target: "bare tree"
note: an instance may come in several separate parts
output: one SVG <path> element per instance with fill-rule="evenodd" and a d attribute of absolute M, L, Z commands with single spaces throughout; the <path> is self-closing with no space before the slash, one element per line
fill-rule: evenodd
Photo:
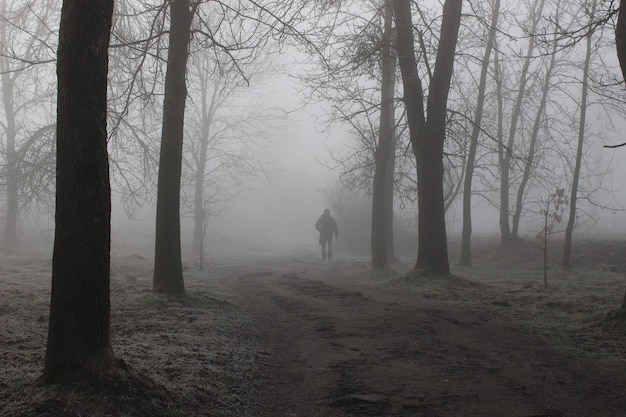
<path fill-rule="evenodd" d="M 207 56 L 200 58 L 203 65 L 198 65 L 198 77 L 200 81 L 200 119 L 198 132 L 192 138 L 199 134 L 197 140 L 190 139 L 192 147 L 197 142 L 197 149 L 192 149 L 191 155 L 193 159 L 194 182 L 193 215 L 194 219 L 193 236 L 193 251 L 203 256 L 203 247 L 206 230 L 206 222 L 208 217 L 219 213 L 218 202 L 213 200 L 212 196 L 205 196 L 207 165 L 209 157 L 209 147 L 214 139 L 225 133 L 219 124 L 217 112 L 225 103 L 235 86 L 227 81 L 220 70 L 213 74 L 207 66 L 212 64 Z M 218 160 L 209 171 L 213 174 L 223 162 Z M 211 146 L 215 151 L 215 146 Z"/>
<path fill-rule="evenodd" d="M 552 40 L 549 47 L 550 49 L 545 53 L 547 62 L 546 68 L 543 77 L 543 81 L 532 127 L 529 142 L 523 164 L 523 169 L 522 176 L 517 191 L 517 195 L 512 220 L 512 229 L 511 233 L 514 238 L 519 238 L 519 227 L 523 209 L 526 190 L 528 184 L 535 166 L 535 159 L 540 129 L 545 116 L 545 112 L 551 87 L 553 73 L 557 64 L 557 55 L 559 46 L 558 41 L 558 30 L 560 26 L 560 19 L 563 12 L 560 0 L 556 4 L 556 10 L 553 18 L 555 27 Z"/>
<path fill-rule="evenodd" d="M 6 209 L 4 219 L 4 243 L 0 248 L 7 253 L 14 253 L 17 249 L 19 219 L 35 205 L 50 207 L 53 201 L 54 127 L 52 120 L 53 94 L 52 83 L 47 75 L 54 60 L 52 50 L 56 34 L 49 29 L 51 20 L 57 17 L 58 9 L 48 2 L 36 6 L 12 2 L 10 6 L 3 0 L 0 4 L 3 15 L 0 19 L 0 93 L 4 116 L 0 126 L 4 142 L 0 148 L 0 160 L 5 159 L 0 168 L 0 183 L 5 187 Z"/>
<path fill-rule="evenodd" d="M 570 40 L 580 19 L 580 11 L 586 7 L 577 2 L 555 1 L 545 3 L 543 23 L 537 25 L 536 34 L 532 36 L 532 19 L 528 19 L 527 28 L 523 32 L 535 38 L 534 52 L 528 70 L 525 97 L 521 99 L 524 111 L 519 113 L 513 145 L 509 147 L 501 132 L 511 133 L 510 124 L 505 127 L 504 119 L 512 120 L 519 97 L 518 84 L 510 74 L 521 72 L 528 57 L 524 54 L 519 54 L 520 68 L 510 65 L 515 56 L 507 52 L 513 49 L 516 38 L 503 36 L 494 56 L 495 103 L 498 108 L 498 116 L 490 119 L 498 122 L 498 127 L 485 126 L 485 134 L 499 144 L 500 167 L 506 154 L 510 154 L 509 175 L 509 194 L 516 188 L 517 197 L 513 206 L 511 238 L 518 238 L 523 230 L 522 219 L 529 220 L 525 215 L 536 214 L 538 210 L 526 206 L 538 200 L 545 190 L 563 186 L 563 178 L 569 179 L 574 168 L 575 152 L 569 145 L 573 126 L 578 124 L 577 118 L 572 118 L 573 108 L 578 108 L 580 101 L 572 96 L 571 70 L 573 62 L 584 61 L 576 55 L 580 49 Z M 619 106 L 605 97 L 607 89 L 606 81 L 612 78 L 611 69 L 601 55 L 607 39 L 598 35 L 594 44 L 594 56 L 600 58 L 592 64 L 593 72 L 589 77 L 596 98 L 593 103 L 607 110 L 607 115 Z M 485 176 L 481 177 L 484 194 L 503 195 L 491 179 Z M 597 180 L 582 198 L 594 205 L 600 206 L 592 194 L 599 194 Z M 582 25 L 587 33 L 595 28 L 600 18 L 596 17 L 593 24 L 587 22 Z M 501 209 L 502 205 L 495 200 L 488 200 L 493 206 Z M 489 157 L 488 153 L 483 156 L 483 167 Z M 514 19 L 516 23 L 523 24 L 523 20 Z M 514 27 L 506 33 L 519 31 Z M 600 179 L 607 173 L 602 173 L 596 177 Z M 565 167 L 571 162 L 572 169 Z M 584 208 L 578 214 L 585 213 Z M 582 188 L 579 184 L 579 195 Z"/>
<path fill-rule="evenodd" d="M 277 121 L 284 117 L 284 112 L 264 102 L 263 97 L 257 97 L 232 67 L 215 61 L 209 54 L 200 54 L 191 57 L 189 84 L 190 99 L 195 105 L 188 112 L 189 120 L 186 124 L 186 136 L 183 173 L 183 203 L 189 207 L 193 217 L 193 252 L 202 258 L 207 219 L 218 215 L 239 192 L 253 180 L 262 181 L 269 171 L 264 158 L 271 144 L 270 135 L 274 132 Z M 246 75 L 250 81 L 259 84 L 275 68 L 270 62 L 259 58 L 245 67 Z M 193 190 L 187 199 L 186 186 Z"/>
<path fill-rule="evenodd" d="M 347 188 L 357 187 L 371 193 L 371 223 L 370 250 L 373 267 L 387 267 L 394 255 L 393 238 L 395 153 L 398 136 L 396 132 L 396 71 L 395 34 L 393 27 L 393 13 L 390 0 L 372 0 L 367 2 L 345 2 L 339 3 L 326 28 L 316 40 L 318 47 L 324 55 L 316 58 L 317 71 L 308 72 L 301 77 L 315 99 L 330 107 L 327 123 L 348 126 L 355 142 L 354 151 L 347 155 L 338 157 L 331 154 L 331 159 L 342 169 L 341 182 Z"/>
<path fill-rule="evenodd" d="M 379 133 L 377 146 L 374 154 L 375 168 L 372 189 L 372 224 L 371 243 L 372 263 L 373 267 L 388 267 L 389 259 L 393 258 L 393 192 L 396 136 L 395 127 L 396 122 L 394 101 L 395 95 L 396 62 L 397 58 L 395 52 L 393 24 L 393 11 L 390 1 L 384 0 L 383 5 L 384 27 L 380 53 L 381 57 L 381 95 Z"/>
<path fill-rule="evenodd" d="M 510 175 L 514 144 L 516 135 L 518 131 L 518 123 L 522 114 L 522 107 L 528 81 L 530 65 L 532 61 L 535 48 L 535 36 L 537 32 L 538 25 L 541 19 L 545 3 L 545 0 L 540 0 L 531 6 L 529 18 L 530 24 L 527 49 L 523 57 L 523 65 L 520 73 L 516 99 L 512 110 L 507 141 L 504 145 L 500 146 L 500 222 L 501 238 L 503 242 L 508 242 L 514 237 L 511 232 L 509 215 Z"/>
<path fill-rule="evenodd" d="M 463 192 L 463 223 L 461 247 L 460 264 L 470 266 L 471 264 L 471 239 L 472 229 L 471 208 L 472 186 L 473 174 L 476 162 L 476 155 L 481 128 L 487 83 L 487 79 L 491 53 L 496 41 L 497 26 L 500 13 L 500 0 L 496 0 L 493 4 L 490 24 L 488 28 L 488 36 L 481 67 L 480 79 L 478 87 L 478 94 L 471 135 L 465 172 Z"/>
<path fill-rule="evenodd" d="M 181 177 L 185 108 L 187 92 L 186 81 L 186 71 L 191 35 L 191 24 L 194 12 L 189 0 L 172 0 L 170 4 L 170 32 L 163 106 L 163 120 L 159 166 L 156 214 L 155 257 L 155 264 L 153 282 L 153 292 L 184 293 L 184 285 L 181 254 L 180 225 L 180 181 Z"/>
<path fill-rule="evenodd" d="M 109 293 L 110 273 L 110 229 L 111 201 L 107 147 L 107 94 L 108 48 L 113 9 L 113 0 L 94 0 L 88 3 L 74 0 L 65 0 L 63 4 L 58 48 L 57 175 L 56 224 L 52 271 L 52 286 L 48 340 L 42 379 L 49 383 L 94 382 L 115 365 L 110 339 L 109 323 L 110 307 Z"/>
<path fill-rule="evenodd" d="M 587 37 L 585 57 L 583 67 L 583 74 L 581 86 L 581 90 L 580 113 L 578 131 L 578 138 L 574 169 L 572 175 L 572 186 L 569 201 L 569 215 L 567 225 L 565 230 L 564 249 L 562 263 L 563 268 L 569 268 L 571 265 L 571 259 L 572 237 L 577 215 L 577 205 L 579 181 L 583 155 L 583 148 L 585 140 L 586 119 L 588 108 L 589 77 L 590 65 L 593 49 L 593 45 L 592 40 L 593 32 L 589 31 Z M 596 18 L 595 14 L 598 1 L 593 0 L 589 14 L 589 20 L 592 21 Z"/>
<path fill-rule="evenodd" d="M 443 189 L 443 150 L 446 134 L 447 101 L 453 69 L 457 39 L 461 16 L 462 0 L 448 0 L 444 3 L 440 36 L 435 67 L 429 87 L 429 93 L 425 112 L 422 84 L 418 71 L 415 53 L 411 5 L 410 0 L 394 0 L 394 10 L 396 19 L 398 56 L 404 87 L 404 99 L 410 131 L 410 137 L 417 163 L 418 183 L 418 255 L 415 268 L 424 271 L 445 274 L 450 273 L 448 256 Z"/>
<path fill-rule="evenodd" d="M 234 5 L 227 5 L 220 2 L 204 2 L 200 0 L 175 0 L 170 2 L 170 23 L 167 67 L 165 83 L 162 138 L 158 180 L 155 259 L 153 286 L 154 292 L 184 293 L 184 283 L 182 269 L 180 233 L 180 207 L 182 155 L 186 98 L 187 94 L 186 72 L 192 32 L 200 51 L 223 51 L 245 79 L 240 63 L 254 58 L 262 47 L 267 46 L 270 40 L 280 41 L 289 36 L 303 39 L 291 22 L 302 19 L 304 6 L 297 2 L 284 4 L 271 2 L 267 5 L 260 2 L 238 2 Z M 211 26 L 213 13 L 219 15 L 217 29 Z M 194 21 L 198 24 L 192 27 Z"/>

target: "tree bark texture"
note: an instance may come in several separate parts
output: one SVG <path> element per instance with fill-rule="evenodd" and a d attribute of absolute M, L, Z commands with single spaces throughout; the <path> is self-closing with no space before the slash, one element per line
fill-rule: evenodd
<path fill-rule="evenodd" d="M 390 5 L 385 1 L 384 12 L 384 33 L 382 43 L 381 108 L 379 130 L 379 138 L 375 154 L 375 170 L 373 182 L 372 201 L 372 229 L 371 240 L 372 262 L 373 267 L 387 267 L 393 254 L 393 182 L 395 155 L 395 112 L 394 97 L 396 68 L 395 39 L 392 26 L 393 20 L 393 11 Z"/>
<path fill-rule="evenodd" d="M 186 82 L 186 73 L 192 16 L 189 0 L 173 0 L 170 4 L 171 22 L 164 97 L 162 134 L 159 165 L 156 219 L 155 263 L 153 283 L 153 291 L 160 293 L 185 293 L 182 268 L 180 227 L 180 206 L 182 155 L 185 106 L 187 93 Z"/>
<path fill-rule="evenodd" d="M 44 381 L 51 383 L 67 382 L 80 378 L 91 380 L 98 377 L 113 365 L 114 359 L 109 337 L 110 227 L 111 201 L 107 147 L 107 93 L 108 49 L 113 7 L 113 0 L 65 0 L 63 4 L 59 40 L 57 70 L 58 79 L 56 205 L 56 223 L 52 271 L 52 287 L 48 338 L 43 375 Z"/>
<path fill-rule="evenodd" d="M 463 197 L 463 212 L 462 217 L 463 221 L 460 258 L 460 265 L 471 266 L 472 262 L 471 257 L 471 239 L 472 229 L 471 206 L 473 171 L 474 173 L 478 141 L 480 133 L 483 113 L 488 72 L 491 53 L 495 42 L 500 6 L 500 0 L 496 0 L 493 7 L 487 43 L 484 54 L 481 69 L 476 109 L 474 117 L 473 127 L 468 154 L 466 169 L 464 180 Z"/>
<path fill-rule="evenodd" d="M 422 84 L 418 74 L 414 48 L 414 40 L 410 0 L 394 0 L 394 6 L 396 19 L 398 56 L 404 87 L 404 99 L 409 124 L 410 138 L 417 163 L 418 185 L 418 255 L 415 268 L 422 271 L 444 274 L 450 273 L 448 256 L 443 189 L 443 151 L 447 111 L 447 99 L 450 87 L 461 15 L 462 0 L 446 0 L 443 7 L 443 17 L 434 73 L 430 83 L 430 92 L 427 103 L 426 118 L 424 111 Z"/>

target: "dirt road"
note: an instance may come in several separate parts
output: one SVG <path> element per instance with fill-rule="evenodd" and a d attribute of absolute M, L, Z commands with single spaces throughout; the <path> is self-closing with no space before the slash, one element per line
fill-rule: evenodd
<path fill-rule="evenodd" d="M 316 250 L 280 248 L 267 253 L 227 251 L 207 260 L 204 272 L 186 262 L 186 297 L 152 294 L 152 259 L 126 250 L 112 259 L 112 344 L 126 371 L 96 391 L 82 387 L 49 387 L 38 383 L 45 353 L 50 293 L 50 259 L 12 256 L 0 258 L 0 417 L 103 416 L 203 417 L 210 416 L 254 417 L 414 416 L 461 417 L 626 417 L 626 339 L 623 326 L 605 322 L 606 313 L 622 302 L 626 274 L 596 271 L 592 266 L 622 260 L 626 244 L 603 245 L 590 241 L 575 258 L 588 260 L 575 271 L 551 270 L 549 290 L 544 289 L 541 264 L 536 264 L 537 254 L 524 252 L 524 247 L 501 246 L 499 241 L 484 247 L 473 268 L 455 270 L 457 277 L 414 277 L 403 274 L 410 266 L 394 265 L 394 271 L 372 271 L 367 260 L 355 261 L 346 255 L 322 264 Z"/>
<path fill-rule="evenodd" d="M 302 263 L 291 269 L 264 267 L 229 280 L 229 285 L 241 304 L 258 324 L 265 348 L 259 361 L 264 377 L 257 407 L 258 416 L 328 417 L 333 416 L 504 416 L 508 417 L 609 416 L 626 416 L 626 390 L 597 369 L 571 355 L 553 350 L 544 342 L 496 319 L 491 315 L 457 303 L 419 298 L 380 287 L 343 279 L 351 265 Z"/>

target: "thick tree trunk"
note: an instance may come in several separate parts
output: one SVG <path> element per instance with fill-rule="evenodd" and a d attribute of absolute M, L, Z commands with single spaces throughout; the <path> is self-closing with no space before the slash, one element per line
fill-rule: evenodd
<path fill-rule="evenodd" d="M 562 267 L 567 269 L 571 267 L 571 253 L 573 232 L 576 221 L 577 199 L 579 180 L 581 168 L 584 145 L 586 118 L 588 103 L 588 89 L 589 71 L 593 46 L 592 41 L 593 32 L 591 30 L 587 35 L 586 54 L 583 69 L 582 87 L 580 109 L 580 115 L 578 131 L 578 139 L 576 157 L 574 171 L 572 174 L 572 187 L 570 197 L 570 202 L 568 222 L 565 229 L 564 248 L 562 262 Z M 592 3 L 591 13 L 589 17 L 590 26 L 594 21 L 597 4 L 597 0 Z"/>
<path fill-rule="evenodd" d="M 164 98 L 162 134 L 159 165 L 156 220 L 155 265 L 152 291 L 162 293 L 185 293 L 182 268 L 180 228 L 180 204 L 182 156 L 185 105 L 187 93 L 186 84 L 186 72 L 192 15 L 189 0 L 174 0 L 170 2 L 171 23 Z"/>
<path fill-rule="evenodd" d="M 381 109 L 379 131 L 379 138 L 377 148 L 375 152 L 375 168 L 372 197 L 372 227 L 371 240 L 372 262 L 373 267 L 387 267 L 393 254 L 393 182 L 395 155 L 395 133 L 394 100 L 396 61 L 392 23 L 394 18 L 391 6 L 387 4 L 384 8 L 384 29 L 382 55 Z"/>
<path fill-rule="evenodd" d="M 496 0 L 493 7 L 488 38 L 482 63 L 476 110 L 468 155 L 464 180 L 463 199 L 463 221 L 460 260 L 460 265 L 471 266 L 472 262 L 471 257 L 471 243 L 472 225 L 471 208 L 472 186 L 473 174 L 475 166 L 476 155 L 482 120 L 487 79 L 489 65 L 491 53 L 495 42 L 500 6 L 500 0 Z"/>
<path fill-rule="evenodd" d="M 450 273 L 448 256 L 443 189 L 443 150 L 447 110 L 447 101 L 451 80 L 462 7 L 462 0 L 446 0 L 443 7 L 443 17 L 439 44 L 427 107 L 427 120 L 424 116 L 423 94 L 415 57 L 410 0 L 395 0 L 394 4 L 397 28 L 397 44 L 399 64 L 401 70 L 404 88 L 404 99 L 409 124 L 410 138 L 417 161 L 418 181 L 418 254 L 415 268 L 422 271 L 444 274 Z"/>
<path fill-rule="evenodd" d="M 620 3 L 616 28 L 616 42 L 617 54 L 622 72 L 623 77 L 626 82 L 626 1 L 621 0 Z"/>
<path fill-rule="evenodd" d="M 48 339 L 43 378 L 48 383 L 75 382 L 77 377 L 89 381 L 97 378 L 114 364 L 114 359 L 109 337 L 110 227 L 111 202 L 106 132 L 107 101 L 108 48 L 113 8 L 113 0 L 93 0 L 89 2 L 74 0 L 65 0 L 63 4 L 59 40 L 57 70 L 58 80 L 56 213 L 55 218 L 56 224 L 52 271 L 52 288 Z"/>
<path fill-rule="evenodd" d="M 415 56 L 413 26 L 411 12 L 411 6 L 410 1 L 404 0 L 394 0 L 393 4 L 396 23 L 396 33 L 398 57 L 398 62 L 402 75 L 404 95 L 404 100 L 409 128 L 410 138 L 414 152 L 417 158 L 418 137 L 424 134 L 424 132 L 426 122 L 425 118 L 424 99 L 422 85 L 417 69 L 417 61 Z M 418 185 L 421 180 L 419 168 L 418 170 Z M 418 238 L 422 234 L 422 230 L 418 228 Z M 421 205 L 419 210 L 421 214 Z M 421 204 L 420 200 L 417 205 Z"/>
<path fill-rule="evenodd" d="M 418 187 L 419 210 L 418 215 L 418 254 L 415 269 L 441 274 L 450 274 L 445 223 L 445 211 L 443 193 L 443 159 L 427 158 L 429 154 L 437 154 L 440 148 L 434 139 L 440 139 L 442 133 L 430 127 L 425 135 L 429 138 L 429 142 L 422 145 L 417 155 L 419 180 Z"/>
<path fill-rule="evenodd" d="M 375 174 L 374 174 L 372 194 L 372 221 L 371 242 L 372 264 L 373 268 L 382 268 L 387 267 L 389 263 L 386 249 L 385 232 L 385 210 L 384 191 L 386 162 L 380 162 L 379 159 L 384 159 L 379 156 L 375 156 L 376 162 Z"/>

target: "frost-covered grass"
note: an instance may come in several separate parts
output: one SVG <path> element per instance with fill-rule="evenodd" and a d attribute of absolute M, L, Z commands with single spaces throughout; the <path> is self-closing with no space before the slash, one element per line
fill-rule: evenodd
<path fill-rule="evenodd" d="M 152 262 L 140 255 L 116 256 L 112 260 L 111 295 L 111 319 L 112 341 L 116 357 L 124 362 L 126 370 L 104 382 L 100 389 L 87 391 L 82 387 L 45 387 L 38 382 L 43 366 L 48 323 L 51 264 L 49 260 L 20 257 L 3 258 L 0 262 L 0 416 L 236 416 L 245 415 L 250 407 L 256 370 L 255 357 L 259 354 L 254 327 L 248 318 L 215 281 L 215 274 L 228 270 L 227 266 L 216 266 L 211 272 L 203 273 L 186 267 L 187 297 L 170 297 L 151 293 Z"/>
<path fill-rule="evenodd" d="M 388 284 L 397 290 L 429 298 L 445 299 L 470 304 L 475 308 L 491 313 L 504 320 L 511 321 L 523 331 L 543 336 L 553 345 L 585 357 L 601 358 L 609 363 L 618 362 L 623 369 L 626 365 L 626 331 L 620 323 L 606 322 L 607 315 L 621 306 L 626 288 L 626 241 L 588 240 L 575 242 L 573 253 L 573 269 L 565 270 L 559 266 L 561 251 L 560 241 L 555 242 L 551 248 L 548 266 L 548 289 L 544 289 L 543 262 L 541 248 L 534 244 L 522 241 L 503 246 L 495 239 L 474 242 L 473 267 L 462 267 L 454 264 L 458 248 L 454 245 L 450 254 L 453 277 L 425 276 L 409 273 L 389 278 Z"/>
<path fill-rule="evenodd" d="M 366 286 L 371 290 L 464 303 L 495 319 L 510 322 L 522 331 L 539 335 L 555 347 L 595 360 L 607 372 L 626 373 L 626 331 L 605 322 L 606 315 L 621 304 L 626 286 L 626 244 L 621 242 L 595 241 L 578 242 L 574 251 L 574 270 L 564 271 L 558 267 L 559 248 L 552 250 L 547 291 L 543 288 L 542 256 L 537 246 L 522 244 L 504 247 L 494 240 L 475 242 L 473 268 L 455 266 L 456 249 L 453 243 L 450 257 L 453 270 L 452 277 L 424 276 L 410 273 L 413 260 L 397 263 L 387 270 L 371 270 L 367 257 L 355 258 L 341 253 L 331 262 L 321 263 L 317 252 L 236 253 L 207 258 L 203 272 L 189 259 L 185 264 L 186 297 L 172 297 L 152 294 L 152 262 L 146 252 L 118 249 L 113 252 L 111 268 L 111 320 L 112 342 L 116 357 L 125 362 L 122 370 L 98 390 L 86 390 L 82 387 L 47 387 L 37 383 L 43 367 L 49 310 L 51 261 L 41 257 L 16 256 L 0 258 L 0 417 L 27 416 L 234 416 L 255 415 L 255 391 L 258 387 L 259 364 L 266 353 L 256 326 L 227 283 L 252 271 L 258 275 L 274 273 L 305 277 L 310 273 L 327 277 L 333 285 Z M 609 272 L 605 266 L 617 267 L 619 272 Z"/>

